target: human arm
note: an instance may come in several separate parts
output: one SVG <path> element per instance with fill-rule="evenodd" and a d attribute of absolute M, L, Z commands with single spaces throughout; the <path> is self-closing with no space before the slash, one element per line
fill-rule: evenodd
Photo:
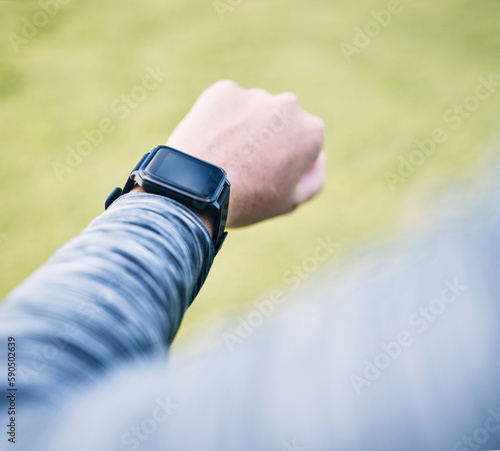
<path fill-rule="evenodd" d="M 100 374 L 121 363 L 165 355 L 186 309 L 196 294 L 208 273 L 213 257 L 213 246 L 206 230 L 191 211 L 173 201 L 155 195 L 134 193 L 118 200 L 80 235 L 57 252 L 50 261 L 9 296 L 0 308 L 0 320 L 4 325 L 1 337 L 14 336 L 19 345 L 19 375 L 24 385 L 23 390 L 34 399 L 58 401 L 63 390 L 93 381 Z M 219 82 L 205 92 L 169 140 L 169 144 L 194 155 L 220 165 L 226 170 L 232 185 L 229 226 L 245 225 L 289 211 L 316 193 L 323 183 L 320 152 L 323 140 L 322 122 L 301 110 L 295 98 L 288 94 L 277 96 L 258 90 L 244 90 L 231 82 Z M 243 146 L 246 135 L 257 135 L 272 122 L 276 111 L 289 108 L 294 114 L 288 125 L 266 143 L 249 148 Z"/>

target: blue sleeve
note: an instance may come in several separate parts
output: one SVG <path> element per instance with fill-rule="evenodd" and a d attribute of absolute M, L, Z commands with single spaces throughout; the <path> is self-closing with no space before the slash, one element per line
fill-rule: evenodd
<path fill-rule="evenodd" d="M 220 329 L 199 331 L 197 342 L 173 359 L 165 370 L 160 362 L 141 368 L 130 364 L 54 411 L 53 433 L 39 449 L 54 451 L 163 450 L 245 451 L 266 450 L 474 451 L 500 449 L 500 387 L 498 383 L 500 336 L 499 270 L 500 266 L 500 222 L 476 213 L 469 218 L 447 223 L 435 230 L 406 235 L 391 248 L 377 247 L 363 249 L 351 259 L 323 269 L 299 286 L 287 278 L 278 293 L 254 302 L 251 309 L 221 323 Z M 319 257 L 329 246 L 330 239 L 320 240 L 303 263 Z"/>
<path fill-rule="evenodd" d="M 97 218 L 79 235 L 56 252 L 49 261 L 9 295 L 0 308 L 1 346 L 6 349 L 8 337 L 14 337 L 16 344 L 16 386 L 24 402 L 56 405 L 68 392 L 100 378 L 109 370 L 130 361 L 165 359 L 170 345 L 179 327 L 184 313 L 199 291 L 210 269 L 214 256 L 214 249 L 211 238 L 202 222 L 189 210 L 175 201 L 151 194 L 131 194 L 118 199 L 108 210 Z M 5 385 L 5 369 L 0 385 Z M 2 358 L 2 368 L 7 359 Z"/>

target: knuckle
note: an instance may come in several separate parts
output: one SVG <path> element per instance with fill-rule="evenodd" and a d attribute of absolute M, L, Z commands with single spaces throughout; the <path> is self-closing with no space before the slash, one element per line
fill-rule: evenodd
<path fill-rule="evenodd" d="M 259 88 L 252 88 L 248 90 L 248 93 L 253 96 L 264 97 L 266 97 L 270 95 L 270 93 L 266 90 Z"/>
<path fill-rule="evenodd" d="M 316 134 L 313 139 L 313 148 L 315 151 L 315 152 L 319 151 L 323 148 L 324 144 L 324 138 L 323 134 Z M 317 155 L 317 153 L 314 154 Z"/>
<path fill-rule="evenodd" d="M 311 121 L 311 128 L 315 131 L 322 134 L 324 131 L 325 125 L 324 121 L 320 118 L 316 116 L 312 116 Z"/>
<path fill-rule="evenodd" d="M 314 148 L 319 149 L 323 148 L 324 140 L 324 129 L 325 125 L 323 120 L 313 115 L 310 126 L 310 133 L 311 139 L 314 144 Z"/>
<path fill-rule="evenodd" d="M 281 101 L 288 104 L 297 105 L 299 104 L 298 96 L 295 94 L 291 92 L 284 92 L 282 93 L 277 95 L 276 97 Z"/>
<path fill-rule="evenodd" d="M 216 89 L 225 90 L 233 90 L 239 88 L 240 88 L 238 84 L 232 80 L 228 79 L 224 79 L 218 81 L 212 85 L 212 88 Z"/>

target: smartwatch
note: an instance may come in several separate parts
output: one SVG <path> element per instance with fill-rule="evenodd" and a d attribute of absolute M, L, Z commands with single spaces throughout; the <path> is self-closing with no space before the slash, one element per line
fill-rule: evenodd
<path fill-rule="evenodd" d="M 214 221 L 213 240 L 216 254 L 220 249 L 227 235 L 225 228 L 228 213 L 230 186 L 227 175 L 223 169 L 210 163 L 167 146 L 158 146 L 143 156 L 131 173 L 123 189 L 116 187 L 104 203 L 106 209 L 120 196 L 128 193 L 137 185 L 141 186 L 147 193 L 157 194 L 173 199 L 186 206 L 197 211 L 207 211 L 213 214 Z"/>

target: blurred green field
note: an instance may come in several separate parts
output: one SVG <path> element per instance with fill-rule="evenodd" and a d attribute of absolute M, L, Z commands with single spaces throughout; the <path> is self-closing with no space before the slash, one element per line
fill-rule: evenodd
<path fill-rule="evenodd" d="M 218 2 L 219 14 L 212 1 L 148 0 L 132 2 L 85 0 L 52 0 L 51 18 L 36 0 L 1 1 L 0 6 L 0 136 L 2 140 L 2 163 L 0 167 L 0 298 L 45 261 L 60 245 L 80 232 L 92 218 L 102 212 L 104 200 L 112 188 L 123 183 L 129 171 L 145 151 L 163 142 L 203 89 L 219 79 L 232 78 L 244 87 L 262 87 L 273 92 L 294 91 L 305 108 L 325 119 L 329 179 L 322 195 L 290 216 L 278 218 L 250 228 L 232 231 L 200 295 L 189 311 L 181 331 L 181 338 L 191 335 L 199 325 L 235 313 L 270 288 L 282 284 L 284 273 L 310 256 L 319 237 L 330 238 L 341 246 L 332 259 L 340 260 L 361 241 L 392 235 L 403 216 L 418 200 L 457 179 L 480 176 L 481 162 L 497 142 L 500 93 L 493 89 L 487 99 L 473 100 L 480 76 L 500 81 L 499 55 L 500 47 L 500 2 L 493 0 L 400 1 L 399 14 L 393 14 L 389 25 L 375 27 L 373 13 L 389 7 L 386 0 L 351 2 L 347 0 L 235 0 Z M 392 191 L 385 178 L 386 171 L 397 172 L 400 156 L 407 158 L 416 147 L 415 140 L 429 138 L 434 128 L 442 128 L 448 139 L 409 176 Z M 65 162 L 67 145 L 74 147 L 84 139 L 83 131 L 93 129 L 107 117 L 115 127 L 82 161 L 59 179 L 52 164 Z M 124 107 L 120 96 L 132 94 L 150 67 L 169 73 L 167 77 L 134 106 Z M 374 36 L 347 61 L 340 44 L 354 45 L 355 28 L 366 29 Z M 449 109 L 465 101 L 471 111 L 464 114 L 459 126 L 443 117 Z M 39 22 L 34 32 L 27 23 Z"/>

